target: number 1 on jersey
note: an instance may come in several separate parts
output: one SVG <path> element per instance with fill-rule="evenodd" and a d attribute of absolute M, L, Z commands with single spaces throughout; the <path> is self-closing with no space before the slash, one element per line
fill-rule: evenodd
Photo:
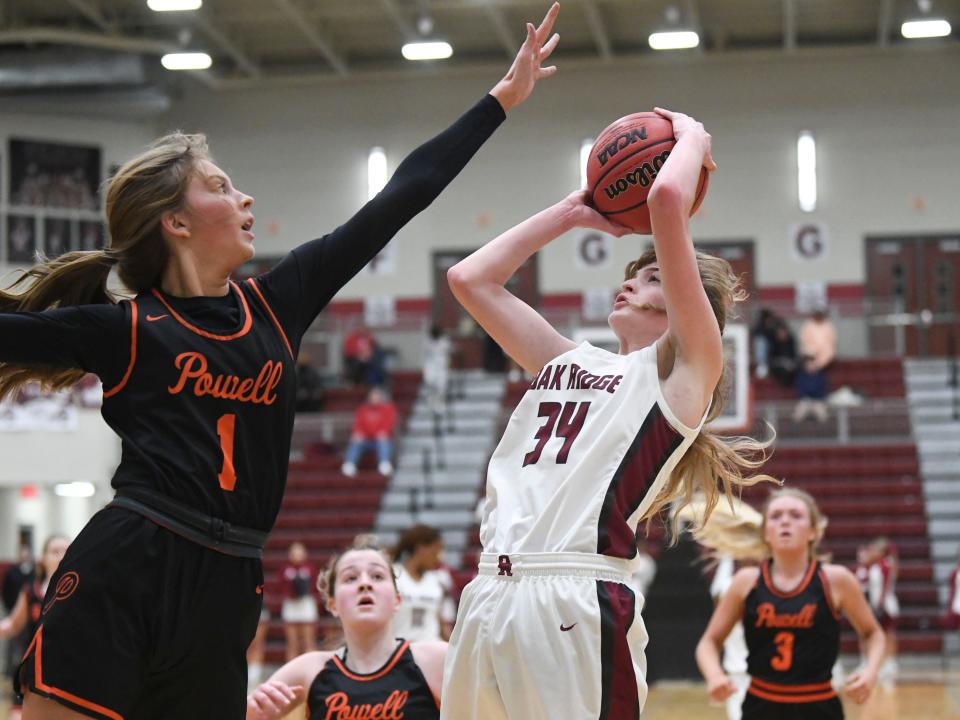
<path fill-rule="evenodd" d="M 533 450 L 524 456 L 523 466 L 537 463 L 547 442 L 554 434 L 554 429 L 556 425 L 556 436 L 564 438 L 564 442 L 556 458 L 556 463 L 565 464 L 573 444 L 582 428 L 590 406 L 589 400 L 580 403 L 569 401 L 562 406 L 556 402 L 541 402 L 539 408 L 538 417 L 547 417 L 546 421 L 538 430 L 534 437 L 538 441 Z"/>
<path fill-rule="evenodd" d="M 220 439 L 223 461 L 222 469 L 218 476 L 220 487 L 227 491 L 233 491 L 236 484 L 236 475 L 233 460 L 235 424 L 235 414 L 229 413 L 221 416 L 217 422 L 217 432 Z"/>

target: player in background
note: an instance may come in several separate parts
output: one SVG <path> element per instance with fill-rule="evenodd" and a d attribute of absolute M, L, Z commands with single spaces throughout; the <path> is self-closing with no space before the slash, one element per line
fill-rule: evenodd
<path fill-rule="evenodd" d="M 441 641 L 412 641 L 396 637 L 392 621 L 401 601 L 397 588 L 390 557 L 366 536 L 359 536 L 350 548 L 333 558 L 327 570 L 318 580 L 318 588 L 329 611 L 339 619 L 344 633 L 344 645 L 335 651 L 309 652 L 287 663 L 248 697 L 246 720 L 277 720 L 306 703 L 308 718 L 404 718 L 408 720 L 434 720 L 438 718 L 443 665 L 447 644 Z"/>
<path fill-rule="evenodd" d="M 840 646 L 840 616 L 846 616 L 867 650 L 866 665 L 846 678 L 845 692 L 856 704 L 865 702 L 875 685 L 884 650 L 884 637 L 852 573 L 844 566 L 820 563 L 816 552 L 827 524 L 811 495 L 790 487 L 772 492 L 762 510 L 763 520 L 754 537 L 753 547 L 740 542 L 738 554 L 743 557 L 767 556 L 760 566 L 739 569 L 715 610 L 695 652 L 711 701 L 723 702 L 737 690 L 720 663 L 721 646 L 735 624 L 742 620 L 748 653 L 747 664 L 751 682 L 742 706 L 742 720 L 801 720 L 809 718 L 843 718 L 843 708 L 831 681 Z M 709 521 L 694 535 L 704 545 L 720 550 L 725 544 L 722 532 L 710 527 Z"/>
<path fill-rule="evenodd" d="M 30 720 L 101 718 L 240 717 L 248 684 L 245 654 L 258 624 L 263 590 L 262 548 L 280 508 L 288 466 L 296 397 L 295 361 L 303 335 L 326 304 L 403 227 L 446 188 L 503 121 L 506 112 L 527 98 L 538 81 L 556 70 L 542 65 L 559 40 L 550 33 L 559 8 L 555 3 L 538 29 L 528 23 L 526 39 L 509 71 L 495 87 L 447 129 L 409 154 L 377 196 L 331 233 L 295 248 L 267 273 L 238 284 L 231 275 L 254 256 L 253 198 L 241 192 L 213 161 L 203 135 L 171 134 L 119 168 L 105 192 L 110 244 L 105 251 L 72 252 L 34 266 L 0 294 L 0 398 L 32 379 L 57 389 L 75 384 L 87 371 L 100 377 L 104 386 L 103 417 L 122 439 L 122 460 L 111 481 L 117 497 L 93 517 L 71 545 L 50 585 L 55 588 L 65 576 L 78 579 L 71 594 L 51 604 L 50 595 L 17 679 L 25 693 L 24 716 Z M 113 271 L 134 297 L 119 302 L 106 285 Z"/>
<path fill-rule="evenodd" d="M 452 578 L 441 562 L 444 545 L 442 537 L 436 529 L 422 524 L 417 524 L 404 531 L 391 551 L 398 590 L 402 601 L 394 621 L 395 630 L 398 635 L 412 641 L 421 640 L 448 640 L 456 617 L 455 607 L 450 594 L 452 587 Z"/>
<path fill-rule="evenodd" d="M 628 230 L 607 220 L 586 203 L 588 193 L 580 190 L 501 235 L 447 271 L 448 283 L 461 304 L 513 359 L 535 378 L 512 415 L 488 468 L 478 576 L 463 592 L 445 672 L 443 718 L 460 720 L 603 718 L 622 720 L 639 717 L 646 696 L 645 629 L 630 582 L 637 524 L 673 501 L 690 497 L 698 485 L 713 503 L 721 491 L 746 482 L 741 473 L 760 464 L 747 455 L 763 446 L 746 438 L 727 444 L 702 427 L 722 409 L 723 327 L 738 297 L 737 281 L 726 262 L 694 251 L 688 222 L 702 167 L 713 170 L 709 136 L 701 124 L 682 114 L 659 110 L 672 124 L 677 142 L 648 194 L 655 249 L 629 264 L 608 321 L 620 344 L 619 354 L 565 338 L 534 309 L 515 297 L 504 285 L 525 260 L 573 228 L 590 228 L 622 237 Z"/>

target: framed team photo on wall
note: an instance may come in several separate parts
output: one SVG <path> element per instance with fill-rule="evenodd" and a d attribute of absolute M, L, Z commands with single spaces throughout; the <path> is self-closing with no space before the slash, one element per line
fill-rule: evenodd
<path fill-rule="evenodd" d="M 33 262 L 37 248 L 36 241 L 36 217 L 31 214 L 12 213 L 7 215 L 6 222 L 6 258 L 8 263 L 19 263 L 28 264 Z"/>
<path fill-rule="evenodd" d="M 17 139 L 9 139 L 9 204 L 19 206 L 59 208 L 82 210 L 99 210 L 99 188 L 102 176 L 100 147 L 96 147 Z"/>

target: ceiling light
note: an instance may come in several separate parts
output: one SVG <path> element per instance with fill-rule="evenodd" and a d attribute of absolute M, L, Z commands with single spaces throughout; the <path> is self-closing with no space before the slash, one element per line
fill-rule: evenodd
<path fill-rule="evenodd" d="M 648 42 L 650 47 L 655 50 L 663 50 L 686 49 L 697 47 L 700 43 L 698 33 L 691 31 L 668 31 L 652 33 L 649 37 Z"/>
<path fill-rule="evenodd" d="M 150 9 L 156 12 L 185 11 L 190 11 L 199 9 L 202 5 L 202 0 L 147 0 L 147 4 Z"/>
<path fill-rule="evenodd" d="M 150 9 L 156 12 L 164 12 L 191 11 L 199 9 L 202 5 L 202 0 L 147 0 L 147 4 Z"/>
<path fill-rule="evenodd" d="M 942 37 L 950 35 L 952 29 L 950 24 L 947 20 L 941 19 L 927 19 L 923 20 L 916 20 L 904 22 L 901 27 L 901 33 L 904 38 L 908 39 L 929 38 Z"/>
<path fill-rule="evenodd" d="M 387 181 L 387 163 L 384 148 L 380 147 L 374 147 L 369 151 L 368 158 L 368 200 L 374 198 L 383 188 Z"/>
<path fill-rule="evenodd" d="M 816 154 L 816 146 L 813 134 L 808 131 L 804 131 L 799 134 L 797 145 L 798 189 L 798 200 L 801 211 L 812 212 L 816 209 L 817 199 Z"/>
<path fill-rule="evenodd" d="M 54 491 L 57 496 L 64 497 L 92 497 L 95 493 L 95 487 L 92 483 L 83 481 L 75 481 L 67 483 L 59 483 L 54 486 Z"/>
<path fill-rule="evenodd" d="M 161 60 L 163 67 L 169 70 L 198 70 L 210 68 L 212 60 L 208 54 L 200 52 L 183 52 L 181 53 L 172 53 L 164 55 Z"/>
<path fill-rule="evenodd" d="M 449 58 L 452 54 L 452 48 L 449 43 L 441 41 L 435 41 L 431 42 L 413 42 L 403 45 L 402 50 L 403 57 L 408 60 L 416 61 L 419 60 L 436 60 Z"/>

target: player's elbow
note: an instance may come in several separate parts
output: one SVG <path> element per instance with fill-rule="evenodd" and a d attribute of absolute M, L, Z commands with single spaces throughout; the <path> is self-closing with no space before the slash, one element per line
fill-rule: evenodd
<path fill-rule="evenodd" d="M 463 266 L 463 263 L 459 263 L 447 270 L 446 274 L 447 282 L 454 296 L 459 299 L 468 294 L 470 287 L 475 284 L 475 278 L 472 278 L 469 269 Z"/>
<path fill-rule="evenodd" d="M 668 179 L 662 178 L 655 182 L 648 195 L 647 202 L 651 214 L 658 215 L 665 215 L 673 213 L 681 214 L 684 202 L 684 193 L 679 184 Z"/>

